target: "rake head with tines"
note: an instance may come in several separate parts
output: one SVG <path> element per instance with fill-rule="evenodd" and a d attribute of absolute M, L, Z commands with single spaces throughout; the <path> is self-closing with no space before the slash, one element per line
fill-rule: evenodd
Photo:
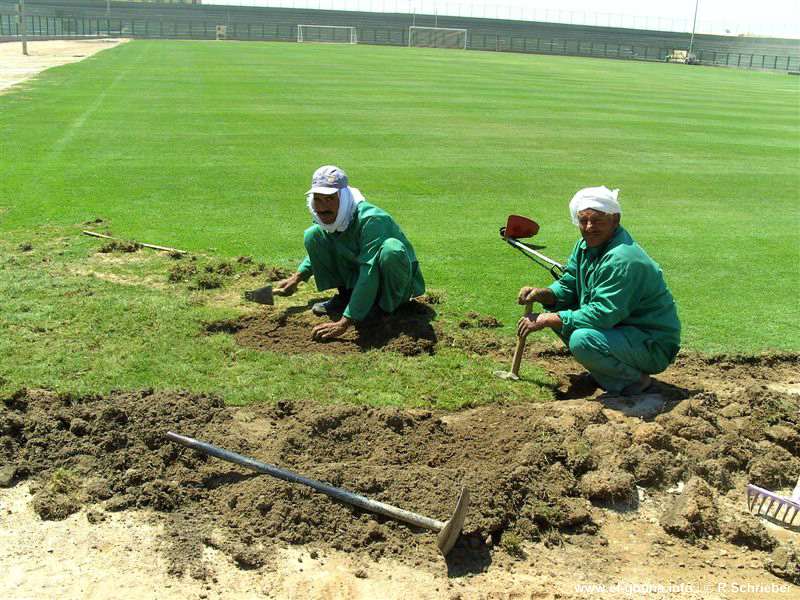
<path fill-rule="evenodd" d="M 788 498 L 751 484 L 746 487 L 748 509 L 755 514 L 769 517 L 773 520 L 781 522 L 789 526 L 793 526 L 795 519 L 800 511 L 800 478 L 791 496 Z"/>

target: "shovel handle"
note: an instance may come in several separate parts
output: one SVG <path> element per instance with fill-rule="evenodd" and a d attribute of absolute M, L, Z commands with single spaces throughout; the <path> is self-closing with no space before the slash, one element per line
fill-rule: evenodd
<path fill-rule="evenodd" d="M 518 376 L 525 345 L 525 337 L 521 336 L 518 336 L 512 363 L 511 373 L 516 376 Z M 524 316 L 532 311 L 532 302 L 525 303 Z"/>

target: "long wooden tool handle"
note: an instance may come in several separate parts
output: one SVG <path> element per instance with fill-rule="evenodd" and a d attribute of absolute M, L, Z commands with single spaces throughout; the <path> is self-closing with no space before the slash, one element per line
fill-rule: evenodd
<path fill-rule="evenodd" d="M 517 342 L 513 358 L 511 373 L 516 376 L 518 376 L 525 345 L 526 337 L 518 336 Z M 532 301 L 525 304 L 525 311 L 523 316 L 531 312 L 532 310 Z"/>
<path fill-rule="evenodd" d="M 384 503 L 370 499 L 365 497 L 295 473 L 218 447 L 195 439 L 172 432 L 167 432 L 165 437 L 171 441 L 226 461 L 238 464 L 246 468 L 278 478 L 288 482 L 301 484 L 341 501 L 371 512 L 380 514 L 419 527 L 440 532 L 445 527 L 446 523 L 433 519 Z"/>
<path fill-rule="evenodd" d="M 151 244 L 147 243 L 137 242 L 143 247 L 163 251 L 173 252 L 183 254 L 188 254 L 187 251 L 174 248 Z M 89 236 L 99 238 L 119 241 L 118 238 L 104 234 L 87 230 L 83 230 L 82 233 Z"/>

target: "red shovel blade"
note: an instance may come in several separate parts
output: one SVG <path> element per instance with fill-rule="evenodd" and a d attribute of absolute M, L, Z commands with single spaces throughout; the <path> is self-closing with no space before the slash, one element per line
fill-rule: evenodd
<path fill-rule="evenodd" d="M 517 215 L 510 215 L 507 220 L 504 233 L 504 237 L 523 238 L 534 237 L 539 231 L 539 225 L 534 221 L 525 217 Z"/>

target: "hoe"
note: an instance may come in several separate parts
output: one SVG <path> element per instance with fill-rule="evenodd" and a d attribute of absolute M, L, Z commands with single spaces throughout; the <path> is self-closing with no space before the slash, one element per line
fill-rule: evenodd
<path fill-rule="evenodd" d="M 300 483 L 338 500 L 370 512 L 376 513 L 421 528 L 438 532 L 437 545 L 443 557 L 448 555 L 461 533 L 469 504 L 469 491 L 463 488 L 457 502 L 454 512 L 449 520 L 443 522 L 392 506 L 304 476 L 223 449 L 198 440 L 167 431 L 166 437 L 171 441 L 207 454 L 277 478 L 292 483 Z"/>
<path fill-rule="evenodd" d="M 520 241 L 520 238 L 527 238 L 535 236 L 539 230 L 539 225 L 533 220 L 517 215 L 510 215 L 505 227 L 500 228 L 500 235 L 503 240 L 539 265 L 548 270 L 555 280 L 563 274 L 564 269 L 563 265 L 539 252 L 534 246 Z M 494 375 L 503 379 L 518 380 L 521 361 L 525 345 L 525 338 L 518 337 L 510 371 L 496 371 Z M 532 303 L 526 303 L 523 315 L 530 313 L 532 309 Z"/>

